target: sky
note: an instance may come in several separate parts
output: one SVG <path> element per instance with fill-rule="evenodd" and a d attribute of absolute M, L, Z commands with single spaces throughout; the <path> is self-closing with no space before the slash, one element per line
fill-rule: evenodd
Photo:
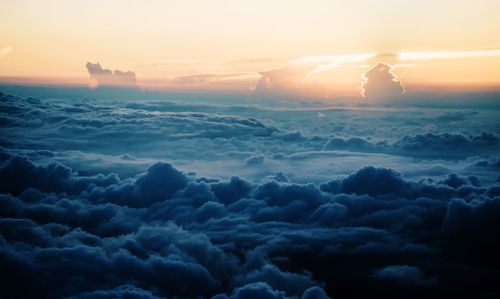
<path fill-rule="evenodd" d="M 305 93 L 321 96 L 359 95 L 364 72 L 378 62 L 389 63 L 403 82 L 415 89 L 424 88 L 490 89 L 500 87 L 500 20 L 495 13 L 500 10 L 500 2 L 494 0 L 462 1 L 443 0 L 437 1 L 382 1 L 364 0 L 342 1 L 222 1 L 63 1 L 7 0 L 0 3 L 0 81 L 61 84 L 92 84 L 85 66 L 87 62 L 100 63 L 104 69 L 135 72 L 138 86 L 149 88 L 193 90 L 203 89 L 254 91 L 263 71 L 282 70 L 279 81 L 287 88 L 300 84 Z"/>
<path fill-rule="evenodd" d="M 0 266 L 0 298 L 143 298 L 279 299 L 406 298 L 500 298 L 500 104 L 500 1 L 473 0 L 239 1 L 149 1 L 56 1 L 0 0 Z"/>

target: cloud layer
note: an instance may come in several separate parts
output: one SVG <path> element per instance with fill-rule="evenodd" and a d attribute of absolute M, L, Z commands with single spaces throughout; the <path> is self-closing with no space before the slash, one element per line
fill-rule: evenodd
<path fill-rule="evenodd" d="M 73 298 L 286 298 L 290 299 L 379 297 L 396 298 L 419 298 L 436 294 L 453 297 L 496 297 L 499 261 L 496 257 L 500 242 L 495 231 L 499 224 L 500 200 L 497 110 L 368 106 L 356 103 L 332 108 L 316 102 L 253 102 L 242 99 L 224 103 L 194 99 L 181 102 L 153 101 L 112 101 L 24 98 L 0 93 L 0 261 L 4 267 L 0 297 Z"/>
<path fill-rule="evenodd" d="M 464 287 L 478 287 L 476 295 L 494 292 L 489 282 L 498 278 L 495 268 L 499 266 L 495 258 L 500 242 L 494 231 L 499 224 L 497 214 L 500 210 L 499 186 L 484 186 L 474 177 L 465 178 L 454 175 L 440 182 L 415 182 L 406 180 L 393 169 L 366 167 L 348 176 L 318 185 L 281 182 L 271 179 L 258 185 L 235 177 L 228 181 L 199 177 L 190 177 L 166 163 L 156 163 L 137 178 L 121 180 L 116 174 L 82 177 L 66 166 L 55 163 L 44 166 L 36 165 L 25 158 L 13 154 L 0 168 L 1 190 L 0 257 L 8 275 L 2 278 L 4 296 L 23 297 L 110 297 L 128 293 L 148 297 L 182 297 L 209 296 L 225 292 L 230 299 L 261 295 L 271 298 L 328 296 L 319 288 L 323 287 L 334 296 L 373 294 L 392 296 L 413 289 L 417 292 L 430 291 L 452 295 Z M 350 289 L 354 284 L 364 284 L 363 289 Z"/>

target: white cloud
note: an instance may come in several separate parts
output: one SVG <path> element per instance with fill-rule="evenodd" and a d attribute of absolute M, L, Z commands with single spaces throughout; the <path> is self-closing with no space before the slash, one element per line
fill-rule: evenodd
<path fill-rule="evenodd" d="M 378 63 L 363 74 L 363 77 L 365 80 L 363 84 L 363 96 L 368 98 L 377 99 L 384 99 L 393 98 L 401 95 L 405 91 L 403 86 L 401 82 L 398 78 L 393 72 L 393 68 L 389 65 L 384 63 Z"/>

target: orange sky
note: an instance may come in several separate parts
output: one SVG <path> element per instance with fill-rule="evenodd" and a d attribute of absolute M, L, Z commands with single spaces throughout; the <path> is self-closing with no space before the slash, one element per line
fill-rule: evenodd
<path fill-rule="evenodd" d="M 500 18 L 496 15 L 500 8 L 500 1 L 494 0 L 429 0 L 411 1 L 396 0 L 306 1 L 290 0 L 262 1 L 219 0 L 209 1 L 123 1 L 5 0 L 0 3 L 0 81 L 63 84 L 89 84 L 89 76 L 85 67 L 86 62 L 99 62 L 105 69 L 135 72 L 138 85 L 147 88 L 180 89 L 252 90 L 264 71 L 280 70 L 272 74 L 275 81 L 292 89 L 303 88 L 319 94 L 358 94 L 362 80 L 361 75 L 371 66 L 380 61 L 390 64 L 401 81 L 410 86 L 430 86 L 455 87 L 459 89 L 495 88 L 500 86 Z"/>

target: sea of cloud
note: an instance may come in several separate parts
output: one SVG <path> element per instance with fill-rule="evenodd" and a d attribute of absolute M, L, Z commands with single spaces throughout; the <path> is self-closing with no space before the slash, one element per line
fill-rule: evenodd
<path fill-rule="evenodd" d="M 450 101 L 446 107 L 436 108 L 405 105 L 335 104 L 326 102 L 246 101 L 239 102 L 140 100 L 53 99 L 15 96 L 1 93 L 0 98 L 0 224 L 1 298 L 76 298 L 300 298 L 304 299 L 377 297 L 398 298 L 418 298 L 429 295 L 498 298 L 500 234 L 500 132 L 499 109 L 459 108 Z"/>

